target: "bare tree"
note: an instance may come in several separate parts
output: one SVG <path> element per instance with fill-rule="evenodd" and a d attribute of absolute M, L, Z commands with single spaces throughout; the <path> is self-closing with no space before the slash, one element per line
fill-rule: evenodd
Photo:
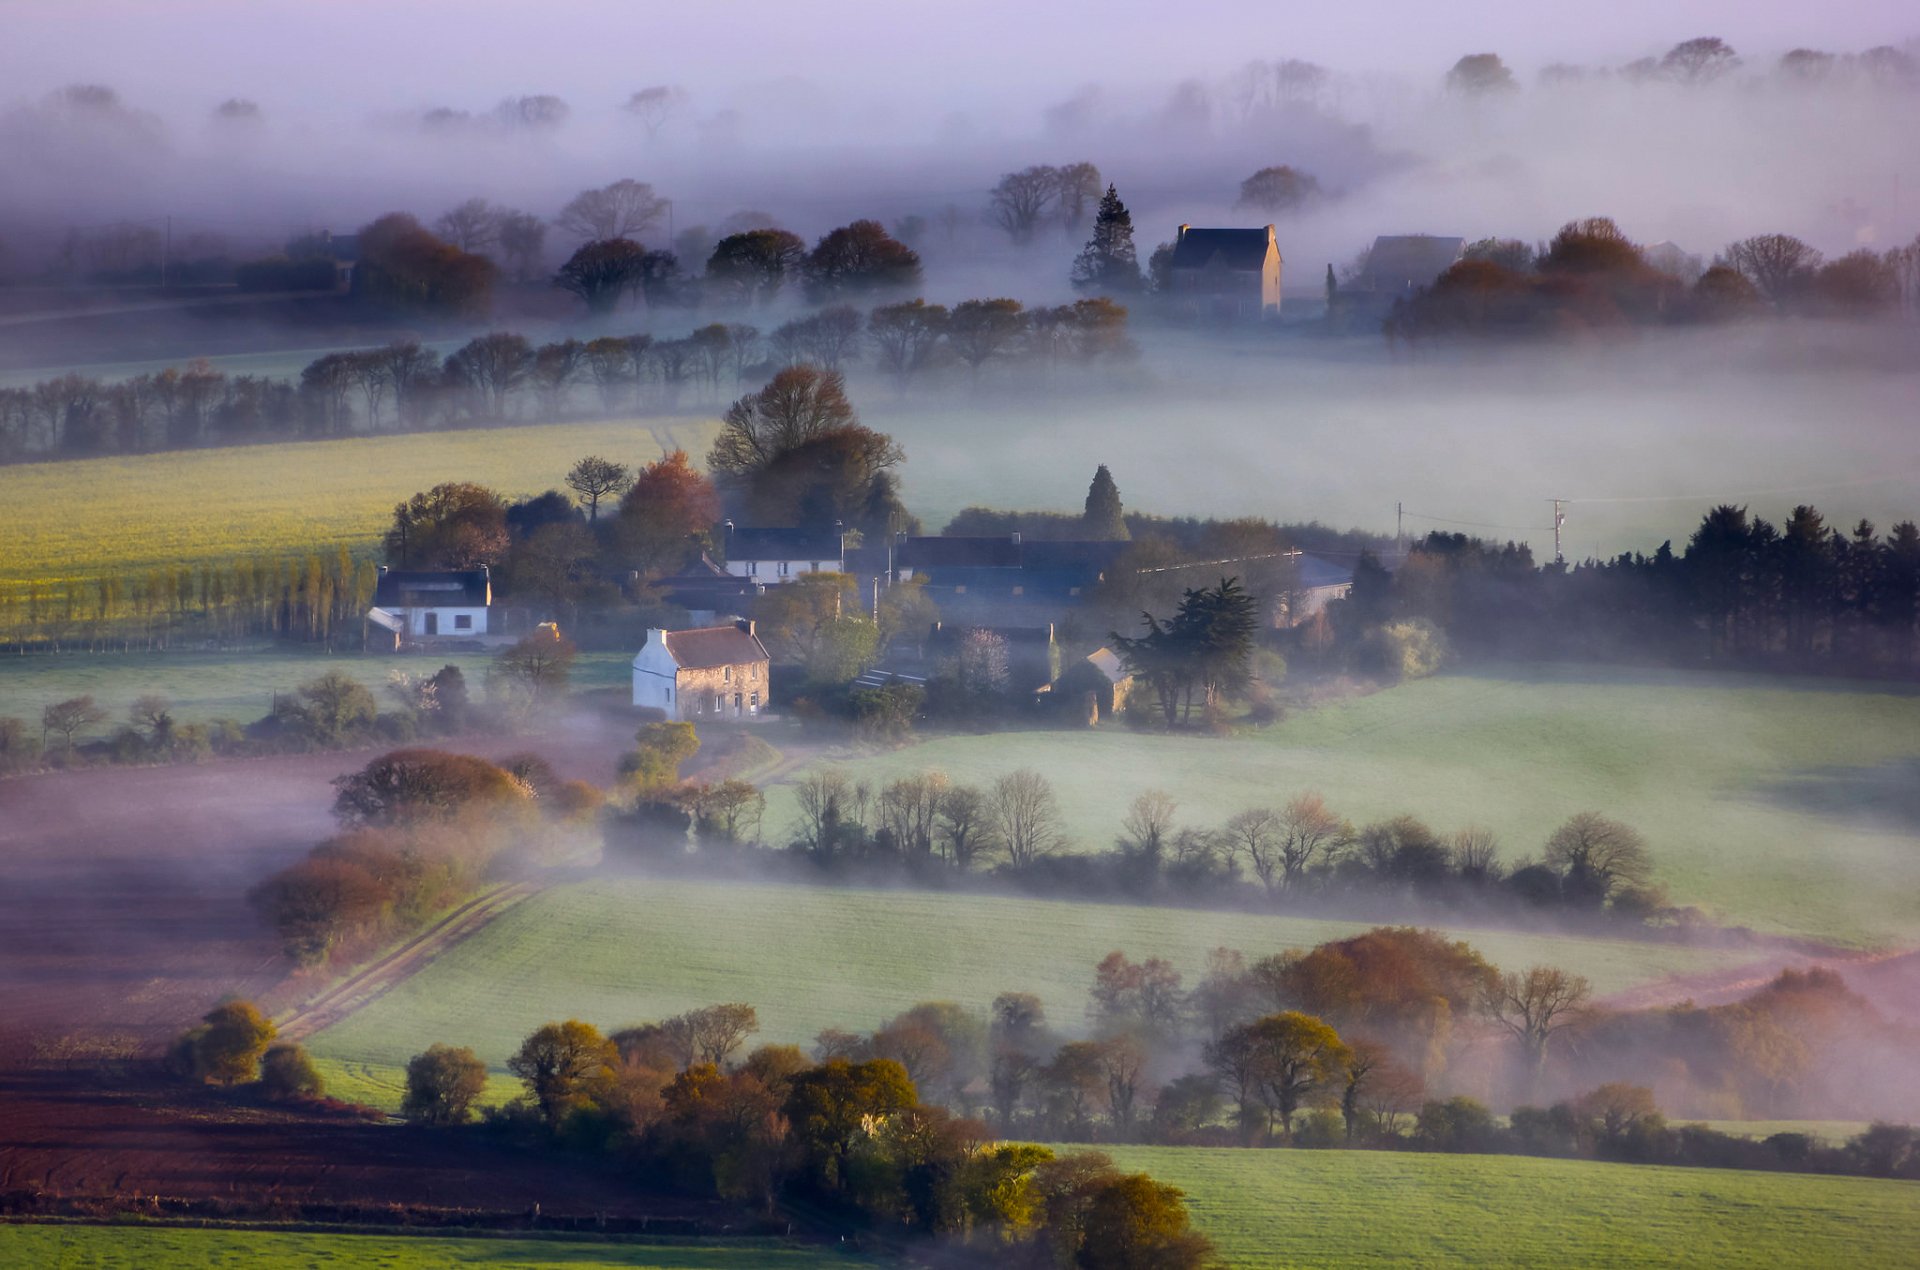
<path fill-rule="evenodd" d="M 1243 856 L 1270 895 L 1278 895 L 1285 885 L 1285 874 L 1281 851 L 1283 824 L 1280 814 L 1269 808 L 1253 808 L 1238 813 L 1227 822 L 1225 832 L 1234 854 Z"/>
<path fill-rule="evenodd" d="M 1130 804 L 1122 823 L 1123 842 L 1130 851 L 1157 860 L 1163 856 L 1171 837 L 1173 819 L 1179 804 L 1164 791 L 1153 789 L 1139 794 Z"/>
<path fill-rule="evenodd" d="M 1462 56 L 1449 71 L 1446 77 L 1446 86 L 1449 91 L 1471 96 L 1511 91 L 1518 87 L 1513 75 L 1498 55 L 1493 53 L 1480 53 Z"/>
<path fill-rule="evenodd" d="M 1768 299 L 1777 305 L 1791 300 L 1808 285 L 1823 259 L 1820 252 L 1796 237 L 1784 234 L 1770 234 L 1752 237 L 1729 245 L 1724 252 L 1725 260 L 1755 284 Z"/>
<path fill-rule="evenodd" d="M 1737 68 L 1741 63 L 1733 48 L 1717 37 L 1697 37 L 1676 45 L 1665 54 L 1659 64 L 1661 72 L 1677 82 L 1692 85 L 1709 83 Z"/>
<path fill-rule="evenodd" d="M 1020 769 L 996 780 L 988 799 L 989 820 L 997 842 L 1015 868 L 1028 867 L 1060 847 L 1063 842 L 1061 819 L 1054 790 L 1045 777 L 1031 769 Z"/>
<path fill-rule="evenodd" d="M 662 220 L 666 214 L 668 201 L 656 195 L 651 185 L 628 178 L 616 181 L 603 188 L 582 191 L 563 208 L 555 222 L 564 230 L 586 241 L 636 237 Z"/>
<path fill-rule="evenodd" d="M 1289 801 L 1280 818 L 1278 848 L 1284 889 L 1294 887 L 1316 863 L 1326 860 L 1347 837 L 1347 825 L 1327 807 L 1321 794 L 1309 792 Z"/>
<path fill-rule="evenodd" d="M 634 92 L 623 107 L 640 120 L 650 139 L 654 137 L 678 111 L 686 100 L 686 93 L 677 87 L 666 85 L 654 85 Z"/>
<path fill-rule="evenodd" d="M 939 834 L 949 860 L 960 872 L 965 872 L 989 844 L 987 802 L 981 791 L 972 786 L 959 785 L 947 790 L 941 801 L 939 809 Z"/>
<path fill-rule="evenodd" d="M 499 249 L 506 265 L 517 281 L 526 282 L 537 269 L 544 245 L 547 228 L 546 222 L 532 213 L 510 210 L 498 210 L 496 218 L 496 235 Z"/>
<path fill-rule="evenodd" d="M 1005 231 L 1017 245 L 1029 242 L 1059 197 L 1061 187 L 1058 170 L 1047 166 L 1033 166 L 1018 172 L 1004 174 L 989 196 L 989 213 L 993 221 Z"/>
<path fill-rule="evenodd" d="M 466 200 L 441 215 L 433 224 L 435 234 L 464 251 L 484 252 L 498 242 L 500 231 L 500 211 L 483 198 L 475 197 Z"/>
<path fill-rule="evenodd" d="M 1056 188 L 1056 201 L 1058 205 L 1062 227 L 1069 231 L 1077 231 L 1087 223 L 1087 207 L 1100 199 L 1103 186 L 1101 175 L 1096 165 L 1083 161 L 1052 170 Z"/>
<path fill-rule="evenodd" d="M 42 711 L 43 747 L 48 733 L 57 733 L 62 739 L 63 748 L 71 750 L 78 734 L 105 721 L 108 713 L 98 706 L 91 694 L 51 703 Z"/>
<path fill-rule="evenodd" d="M 1498 840 L 1491 830 L 1475 825 L 1469 825 L 1455 832 L 1449 841 L 1449 852 L 1454 869 L 1464 880 L 1488 882 L 1498 880 L 1501 871 L 1498 862 Z"/>
<path fill-rule="evenodd" d="M 1577 814 L 1557 828 L 1546 844 L 1546 862 L 1563 873 L 1567 887 L 1597 903 L 1603 903 L 1624 887 L 1645 885 L 1652 873 L 1652 861 L 1643 836 L 1632 827 L 1590 811 Z"/>
<path fill-rule="evenodd" d="M 626 465 L 594 455 L 589 455 L 576 462 L 564 478 L 566 483 L 587 506 L 590 521 L 597 521 L 597 505 L 603 498 L 619 496 L 633 485 L 633 475 Z"/>
<path fill-rule="evenodd" d="M 1534 966 L 1523 973 L 1507 972 L 1487 981 L 1481 1003 L 1490 1018 L 1509 1033 L 1518 1045 L 1527 1067 L 1530 1089 L 1537 1084 L 1552 1038 L 1585 1020 L 1592 987 L 1587 979 L 1552 967 Z"/>

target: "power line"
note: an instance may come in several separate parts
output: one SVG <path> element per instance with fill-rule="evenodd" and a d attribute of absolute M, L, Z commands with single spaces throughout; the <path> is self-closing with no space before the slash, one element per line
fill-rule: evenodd
<path fill-rule="evenodd" d="M 1550 532 L 1553 526 L 1521 525 L 1503 524 L 1452 519 L 1427 515 L 1407 510 L 1405 516 L 1420 520 L 1443 524 L 1467 527 L 1502 529 L 1529 532 Z"/>
<path fill-rule="evenodd" d="M 1585 497 L 1566 500 L 1577 503 L 1606 504 L 1635 504 L 1673 502 L 1706 502 L 1780 496 L 1824 490 L 1856 487 L 1920 479 L 1920 471 L 1909 472 L 1750 491 L 1627 497 Z"/>

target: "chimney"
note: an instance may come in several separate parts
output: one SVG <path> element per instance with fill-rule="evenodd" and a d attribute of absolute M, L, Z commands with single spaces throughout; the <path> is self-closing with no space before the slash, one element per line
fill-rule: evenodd
<path fill-rule="evenodd" d="M 1271 223 L 1265 226 L 1268 243 L 1275 242 L 1275 226 Z"/>
<path fill-rule="evenodd" d="M 1184 236 L 1191 226 L 1187 223 L 1183 223 L 1178 226 L 1177 241 L 1184 238 Z"/>
<path fill-rule="evenodd" d="M 389 571 L 389 566 L 382 564 L 377 567 L 377 577 L 385 577 Z"/>
<path fill-rule="evenodd" d="M 730 517 L 723 522 L 726 537 L 730 541 L 735 528 L 735 523 Z"/>
<path fill-rule="evenodd" d="M 1016 546 L 1022 545 L 1022 534 L 1018 530 L 1011 533 L 1011 543 Z"/>
<path fill-rule="evenodd" d="M 751 619 L 741 620 L 735 622 L 736 626 L 751 637 L 755 636 L 756 632 L 756 622 Z"/>

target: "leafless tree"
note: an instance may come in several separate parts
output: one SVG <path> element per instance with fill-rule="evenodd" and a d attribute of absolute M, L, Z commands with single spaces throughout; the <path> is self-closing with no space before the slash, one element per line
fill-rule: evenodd
<path fill-rule="evenodd" d="M 1061 820 L 1055 791 L 1045 777 L 1031 769 L 1019 769 L 994 782 L 988 801 L 989 820 L 997 842 L 1015 868 L 1028 867 L 1058 849 L 1063 843 Z"/>
<path fill-rule="evenodd" d="M 1157 860 L 1164 855 L 1171 837 L 1173 820 L 1179 804 L 1169 795 L 1157 788 L 1139 794 L 1130 804 L 1122 823 L 1123 841 L 1129 850 Z"/>
<path fill-rule="evenodd" d="M 1522 973 L 1506 972 L 1487 982 L 1481 1000 L 1486 1014 L 1515 1040 L 1525 1061 L 1530 1084 L 1537 1084 L 1552 1038 L 1585 1020 L 1592 987 L 1587 979 L 1552 967 L 1535 966 Z"/>
<path fill-rule="evenodd" d="M 1061 224 L 1067 231 L 1077 231 L 1086 224 L 1088 207 L 1100 199 L 1103 185 L 1101 175 L 1096 165 L 1084 161 L 1053 169 Z"/>
<path fill-rule="evenodd" d="M 1717 37 L 1697 37 L 1676 45 L 1663 56 L 1659 65 L 1662 73 L 1680 83 L 1694 85 L 1711 82 L 1736 69 L 1741 63 L 1733 48 Z"/>
<path fill-rule="evenodd" d="M 680 88 L 667 85 L 655 85 L 634 92 L 625 104 L 625 109 L 639 119 L 649 138 L 655 137 L 685 103 L 686 95 Z"/>
<path fill-rule="evenodd" d="M 1776 305 L 1791 300 L 1808 285 L 1822 261 L 1822 253 L 1796 237 L 1784 234 L 1770 234 L 1749 238 L 1729 245 L 1724 252 L 1726 261 L 1747 277 Z"/>
<path fill-rule="evenodd" d="M 1321 795 L 1309 792 L 1289 801 L 1280 817 L 1278 851 L 1282 871 L 1281 884 L 1283 888 L 1295 887 L 1315 864 L 1326 860 L 1347 837 L 1346 825 L 1326 805 Z"/>
<path fill-rule="evenodd" d="M 629 178 L 616 181 L 602 188 L 582 191 L 563 208 L 555 222 L 566 232 L 585 240 L 602 240 L 637 237 L 661 221 L 666 215 L 668 201 L 656 195 L 651 186 Z"/>
<path fill-rule="evenodd" d="M 500 234 L 500 211 L 483 198 L 475 197 L 466 200 L 450 209 L 434 221 L 433 230 L 436 235 L 464 251 L 484 253 L 498 242 Z"/>
<path fill-rule="evenodd" d="M 990 194 L 989 205 L 991 219 L 1004 230 L 1017 245 L 1029 242 L 1059 198 L 1061 186 L 1058 170 L 1048 166 L 1033 166 L 1017 172 L 1005 174 Z"/>
<path fill-rule="evenodd" d="M 499 250 L 506 265 L 517 281 L 527 281 L 536 272 L 544 245 L 547 226 L 542 219 L 528 212 L 496 209 L 496 234 Z"/>
<path fill-rule="evenodd" d="M 1237 814 L 1226 823 L 1225 832 L 1234 854 L 1244 857 L 1269 894 L 1278 895 L 1285 885 L 1285 873 L 1281 852 L 1283 824 L 1281 815 L 1270 808 L 1251 808 Z"/>
<path fill-rule="evenodd" d="M 942 798 L 939 810 L 939 835 L 949 860 L 960 872 L 965 872 L 988 845 L 987 806 L 985 796 L 974 786 L 957 785 L 949 789 Z"/>
<path fill-rule="evenodd" d="M 1594 812 L 1580 812 L 1557 828 L 1546 844 L 1546 862 L 1564 874 L 1569 884 L 1586 889 L 1598 900 L 1605 900 L 1621 887 L 1644 885 L 1651 876 L 1652 862 L 1643 836 L 1632 827 Z"/>

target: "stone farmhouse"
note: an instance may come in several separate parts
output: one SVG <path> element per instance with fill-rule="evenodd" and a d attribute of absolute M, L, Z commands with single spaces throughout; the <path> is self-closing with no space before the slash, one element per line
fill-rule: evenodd
<path fill-rule="evenodd" d="M 434 641 L 480 639 L 488 635 L 492 595 L 489 569 L 485 565 L 473 570 L 437 571 L 396 570 L 380 566 L 372 607 L 368 610 L 369 646 L 373 645 L 372 627 L 388 633 L 394 649 Z"/>
<path fill-rule="evenodd" d="M 1256 318 L 1279 314 L 1283 262 L 1271 223 L 1263 228 L 1196 228 L 1182 223 L 1173 247 L 1168 276 L 1175 307 L 1195 317 Z"/>
<path fill-rule="evenodd" d="M 751 621 L 673 631 L 649 629 L 645 645 L 632 660 L 632 704 L 636 707 L 662 710 L 671 719 L 692 721 L 759 718 L 770 699 L 770 658 Z"/>

